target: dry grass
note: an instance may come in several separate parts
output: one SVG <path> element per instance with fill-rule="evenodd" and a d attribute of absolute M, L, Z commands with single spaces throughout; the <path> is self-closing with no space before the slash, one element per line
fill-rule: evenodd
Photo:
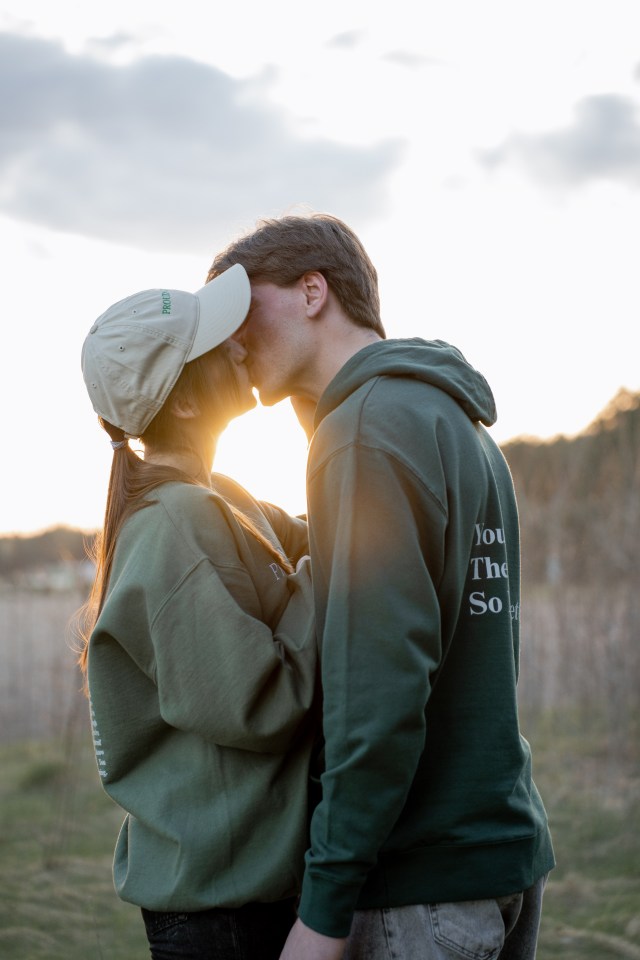
<path fill-rule="evenodd" d="M 30 739 L 39 739 L 64 735 L 65 726 L 84 710 L 84 699 L 80 692 L 81 682 L 76 667 L 70 621 L 84 599 L 75 593 L 45 594 L 16 589 L 0 593 L 0 743 Z"/>

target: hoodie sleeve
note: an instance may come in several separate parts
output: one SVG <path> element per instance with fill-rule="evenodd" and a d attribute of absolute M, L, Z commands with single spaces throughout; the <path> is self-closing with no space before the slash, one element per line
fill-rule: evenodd
<path fill-rule="evenodd" d="M 326 771 L 322 779 L 322 801 L 314 812 L 299 916 L 307 925 L 326 936 L 347 936 L 360 890 L 406 801 L 425 742 L 425 706 L 430 692 L 431 678 L 441 659 L 440 625 L 436 586 L 442 566 L 446 513 L 443 505 L 425 488 L 417 476 L 386 451 L 353 442 L 337 451 L 309 479 L 311 546 L 322 669 Z"/>
<path fill-rule="evenodd" d="M 260 505 L 283 547 L 287 557 L 295 564 L 304 556 L 308 554 L 309 548 L 307 523 L 305 518 L 291 515 L 279 507 L 267 502 L 261 502 Z"/>
<path fill-rule="evenodd" d="M 283 750 L 297 733 L 312 703 L 314 695 L 316 667 L 316 647 L 309 563 L 302 564 L 298 572 L 288 576 L 290 599 L 274 630 L 241 608 L 210 562 L 202 560 L 181 581 L 151 625 L 151 638 L 155 654 L 155 675 L 162 718 L 172 726 L 195 733 L 220 745 L 257 751 L 271 752 Z"/>

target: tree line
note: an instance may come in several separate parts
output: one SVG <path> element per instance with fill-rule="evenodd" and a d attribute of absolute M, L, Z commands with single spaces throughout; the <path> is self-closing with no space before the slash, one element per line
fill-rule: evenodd
<path fill-rule="evenodd" d="M 93 542 L 95 531 L 85 532 L 63 526 L 59 526 L 34 535 L 10 535 L 0 537 L 0 577 L 10 581 L 19 573 L 38 567 L 70 562 L 81 562 L 87 558 L 87 550 Z"/>
<path fill-rule="evenodd" d="M 545 442 L 520 438 L 502 446 L 510 466 L 518 496 L 522 530 L 523 580 L 530 585 L 560 582 L 577 585 L 592 583 L 596 588 L 618 584 L 622 581 L 637 581 L 640 570 L 640 394 L 622 390 L 584 432 L 573 438 L 559 437 Z"/>

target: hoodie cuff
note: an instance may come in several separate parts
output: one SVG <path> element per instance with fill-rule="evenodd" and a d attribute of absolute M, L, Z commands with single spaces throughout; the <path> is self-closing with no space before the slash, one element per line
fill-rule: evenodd
<path fill-rule="evenodd" d="M 298 913 L 304 924 L 317 932 L 329 937 L 342 938 L 349 936 L 356 903 L 360 892 L 360 886 L 340 884 L 325 877 L 311 875 L 307 872 L 304 878 Z"/>

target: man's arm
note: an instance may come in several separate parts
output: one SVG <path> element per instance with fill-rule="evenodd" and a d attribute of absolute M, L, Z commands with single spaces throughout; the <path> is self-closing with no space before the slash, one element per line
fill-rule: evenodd
<path fill-rule="evenodd" d="M 426 738 L 425 710 L 431 687 L 431 678 L 441 659 L 440 614 L 436 586 L 442 572 L 446 510 L 399 460 L 382 450 L 358 442 L 334 450 L 309 476 L 309 502 L 314 588 L 321 653 L 326 769 L 322 777 L 322 800 L 314 812 L 299 914 L 305 925 L 332 938 L 346 937 L 362 889 L 407 800 Z"/>

